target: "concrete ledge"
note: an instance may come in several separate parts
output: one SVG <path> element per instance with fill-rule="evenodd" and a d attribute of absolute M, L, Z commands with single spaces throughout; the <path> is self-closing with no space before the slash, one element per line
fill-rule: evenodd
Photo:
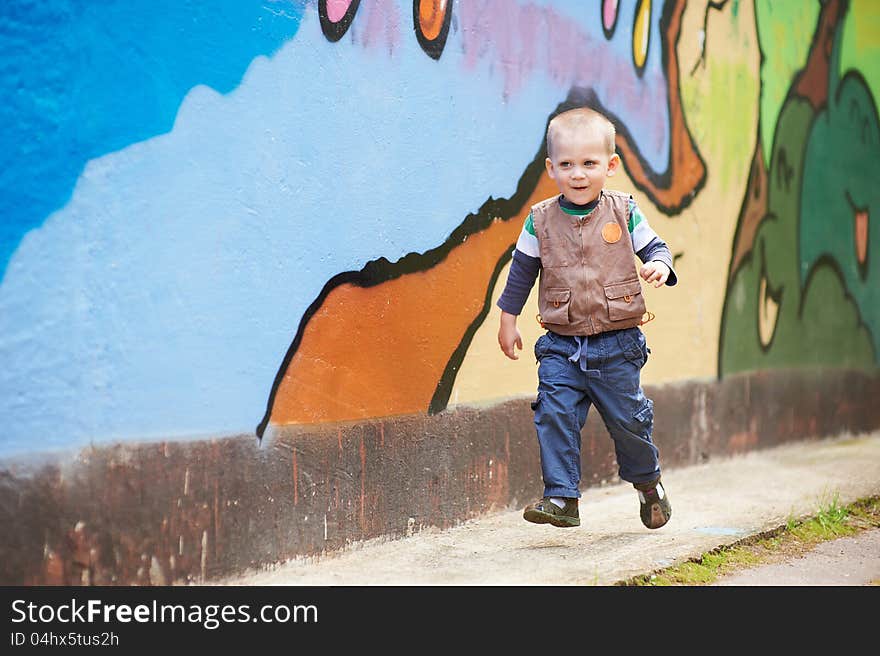
<path fill-rule="evenodd" d="M 341 425 L 279 428 L 260 445 L 251 435 L 193 442 L 175 441 L 91 447 L 74 456 L 8 461 L 0 464 L 0 580 L 3 585 L 166 585 L 206 581 L 289 558 L 319 554 L 368 538 L 405 536 L 428 526 L 449 527 L 491 510 L 519 506 L 541 495 L 540 464 L 529 399 L 517 399 L 488 408 L 459 408 L 431 416 L 412 416 Z M 645 388 L 655 404 L 655 438 L 664 466 L 680 466 L 793 441 L 876 430 L 880 424 L 880 371 L 762 371 L 728 378 Z M 592 412 L 583 433 L 583 489 L 617 481 L 613 445 L 596 412 Z"/>

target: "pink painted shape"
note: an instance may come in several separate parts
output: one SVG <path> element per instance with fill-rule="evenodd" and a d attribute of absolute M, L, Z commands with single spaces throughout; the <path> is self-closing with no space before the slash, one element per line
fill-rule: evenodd
<path fill-rule="evenodd" d="M 327 5 L 327 17 L 331 22 L 335 23 L 340 21 L 348 10 L 353 0 L 327 0 L 326 7 Z"/>
<path fill-rule="evenodd" d="M 595 85 L 597 80 L 619 80 L 624 83 L 615 91 L 615 103 L 634 110 L 648 104 L 667 103 L 664 74 L 662 68 L 646 69 L 639 84 L 629 83 L 634 77 L 633 66 L 629 58 L 616 56 L 607 46 L 605 37 L 583 29 L 569 17 L 559 14 L 550 7 L 539 7 L 530 1 L 521 7 L 507 0 L 470 0 L 455 4 L 463 55 L 462 64 L 465 70 L 474 70 L 481 61 L 490 61 L 492 74 L 503 76 L 505 99 L 524 87 L 527 80 L 534 74 L 543 73 L 555 84 L 565 87 Z M 667 112 L 657 111 L 646 114 L 640 140 L 647 150 L 657 151 L 668 134 Z"/>
<path fill-rule="evenodd" d="M 603 9 L 602 13 L 603 17 L 603 25 L 606 30 L 610 30 L 614 25 L 618 9 L 618 0 L 603 0 Z"/>
<path fill-rule="evenodd" d="M 359 41 L 366 47 L 372 49 L 384 47 L 391 54 L 399 47 L 401 24 L 400 16 L 396 5 L 392 3 L 367 3 L 359 8 L 359 21 L 363 26 Z M 366 15 L 361 17 L 362 12 Z"/>

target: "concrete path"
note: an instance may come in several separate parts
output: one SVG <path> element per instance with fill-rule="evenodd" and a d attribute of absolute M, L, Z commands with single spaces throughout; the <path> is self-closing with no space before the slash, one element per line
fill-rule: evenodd
<path fill-rule="evenodd" d="M 639 523 L 637 494 L 627 483 L 586 490 L 580 505 L 581 527 L 562 529 L 523 521 L 520 507 L 493 513 L 446 530 L 425 530 L 403 539 L 366 541 L 320 557 L 300 559 L 215 583 L 227 585 L 352 586 L 389 585 L 607 585 L 685 561 L 707 551 L 780 526 L 791 518 L 812 514 L 835 499 L 841 505 L 880 493 L 880 432 L 803 442 L 664 471 L 664 481 L 673 505 L 673 517 L 667 526 L 651 532 Z M 847 578 L 811 578 L 797 574 L 797 562 L 721 580 L 718 585 L 861 585 L 872 580 L 880 559 L 876 532 L 870 532 L 872 543 L 835 541 L 820 551 L 824 568 L 844 572 L 854 560 L 868 567 Z"/>
<path fill-rule="evenodd" d="M 718 586 L 849 586 L 880 585 L 880 529 L 871 529 L 849 536 L 821 543 L 808 553 L 779 563 L 767 564 L 718 578 L 713 585 Z"/>

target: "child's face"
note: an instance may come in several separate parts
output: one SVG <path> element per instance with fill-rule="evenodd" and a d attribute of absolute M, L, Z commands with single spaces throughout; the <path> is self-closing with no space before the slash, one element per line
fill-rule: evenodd
<path fill-rule="evenodd" d="M 621 161 L 617 154 L 610 155 L 603 135 L 598 130 L 584 129 L 565 129 L 556 134 L 553 140 L 552 152 L 545 162 L 548 174 L 556 183 L 560 191 L 570 202 L 581 205 L 594 201 L 599 195 L 608 177 L 614 175 Z"/>

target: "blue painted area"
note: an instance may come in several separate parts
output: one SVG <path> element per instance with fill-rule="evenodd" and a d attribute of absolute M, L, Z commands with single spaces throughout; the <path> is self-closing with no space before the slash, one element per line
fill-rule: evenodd
<path fill-rule="evenodd" d="M 70 176 L 64 195 L 34 214 L 37 229 L 22 229 L 0 285 L 0 456 L 119 440 L 176 439 L 252 432 L 262 417 L 274 377 L 305 313 L 331 277 L 382 257 L 393 261 L 437 247 L 489 198 L 509 198 L 540 147 L 547 118 L 575 85 L 592 86 L 599 98 L 645 135 L 664 135 L 662 110 L 659 130 L 645 122 L 642 97 L 656 98 L 664 80 L 658 65 L 644 78 L 621 85 L 622 75 L 593 76 L 592 62 L 578 80 L 550 75 L 545 60 L 520 81 L 515 94 L 506 94 L 502 67 L 489 55 L 466 67 L 459 32 L 454 30 L 439 62 L 422 52 L 411 29 L 411 2 L 400 0 L 395 4 L 364 4 L 346 39 L 330 44 L 320 31 L 314 4 L 290 21 L 297 34 L 267 56 L 241 55 L 241 71 L 217 61 L 225 75 L 212 70 L 206 51 L 221 59 L 234 30 L 221 22 L 183 57 L 183 71 L 126 41 L 126 49 L 140 57 L 140 84 L 175 91 L 147 93 L 122 81 L 108 45 L 98 72 L 78 61 L 79 78 L 65 75 L 44 98 L 48 117 L 63 118 L 64 138 L 76 167 L 30 155 L 29 169 L 3 181 L 4 194 L 18 186 L 35 197 L 46 180 L 39 167 Z M 102 97 L 103 119 L 91 123 L 87 98 Z M 645 137 L 653 161 L 666 161 L 668 154 Z M 78 59 L 74 39 L 56 54 Z M 203 68 L 201 83 L 187 73 L 197 60 Z M 113 81 L 128 99 L 100 90 Z M 582 31 L 601 33 L 601 24 L 590 18 Z M 81 97 L 74 115 L 61 107 Z M 41 145 L 23 140 L 17 146 L 23 151 Z M 104 150 L 88 150 L 98 134 Z M 129 36 L 149 28 L 125 28 Z M 92 31 L 79 37 L 102 40 Z M 615 58 L 609 47 L 601 60 Z"/>
<path fill-rule="evenodd" d="M 328 43 L 311 15 L 294 38 L 270 58 L 256 58 L 238 88 L 223 96 L 203 85 L 193 89 L 183 102 L 172 131 L 88 162 L 68 203 L 22 240 L 0 285 L 0 414 L 5 420 L 0 455 L 113 441 L 244 433 L 252 435 L 263 414 L 274 377 L 304 313 L 331 277 L 383 256 L 393 262 L 412 252 L 423 252 L 442 244 L 456 227 L 490 197 L 511 197 L 524 167 L 536 156 L 548 115 L 567 91 L 538 80 L 527 86 L 518 102 L 499 104 L 501 82 L 487 77 L 489 66 L 462 77 L 460 61 L 450 55 L 441 66 L 422 52 L 415 38 L 403 42 L 392 60 L 384 50 Z"/>
<path fill-rule="evenodd" d="M 66 204 L 86 161 L 170 130 L 182 99 L 191 88 L 202 83 L 224 94 L 237 86 L 245 70 L 257 55 L 269 55 L 297 32 L 306 0 L 228 0 L 200 2 L 176 0 L 83 2 L 79 0 L 4 0 L 0 6 L 0 99 L 0 273 L 4 274 L 9 258 L 26 232 L 40 225 L 50 213 Z"/>

